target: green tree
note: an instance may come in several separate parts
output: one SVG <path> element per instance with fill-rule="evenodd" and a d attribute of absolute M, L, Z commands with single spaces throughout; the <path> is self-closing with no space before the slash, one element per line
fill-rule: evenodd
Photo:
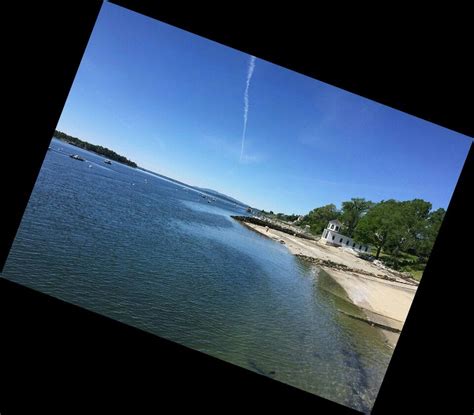
<path fill-rule="evenodd" d="M 349 236 L 352 237 L 354 236 L 354 231 L 362 216 L 366 214 L 370 208 L 374 205 L 373 202 L 365 200 L 365 198 L 351 198 L 351 200 L 349 201 L 342 202 L 341 217 L 345 230 L 344 232 Z"/>
<path fill-rule="evenodd" d="M 305 215 L 300 223 L 301 226 L 309 225 L 312 233 L 318 234 L 322 233 L 325 228 L 330 220 L 337 219 L 340 217 L 340 213 L 334 204 L 330 204 L 320 207 L 316 208 L 312 210 L 306 215 Z"/>
<path fill-rule="evenodd" d="M 400 227 L 403 215 L 400 203 L 392 199 L 391 200 L 383 201 L 373 206 L 359 221 L 354 233 L 354 236 L 356 240 L 373 245 L 377 249 L 375 258 L 379 258 L 381 250 L 385 247 L 393 246 L 395 241 L 399 240 L 401 237 Z"/>
<path fill-rule="evenodd" d="M 432 212 L 430 212 L 425 222 L 421 240 L 419 242 L 416 248 L 416 254 L 425 260 L 429 257 L 437 236 L 446 212 L 444 208 L 440 208 Z"/>
<path fill-rule="evenodd" d="M 432 206 L 430 202 L 425 201 L 421 199 L 414 199 L 410 201 L 399 202 L 402 215 L 399 232 L 399 239 L 393 242 L 393 247 L 392 251 L 396 257 L 402 251 L 406 252 L 410 251 L 416 255 L 419 248 L 420 243 L 425 237 L 427 221 Z"/>
<path fill-rule="evenodd" d="M 124 157 L 107 148 L 89 143 L 81 140 L 79 138 L 70 136 L 56 129 L 53 136 L 61 140 L 80 148 L 90 151 L 94 152 L 107 158 L 130 166 L 136 168 L 137 166 L 136 162 L 131 161 Z"/>
<path fill-rule="evenodd" d="M 397 262 L 403 252 L 421 256 L 427 256 L 431 250 L 444 214 L 444 208 L 430 213 L 431 203 L 420 199 L 415 199 L 408 201 L 399 201 L 391 200 L 383 201 L 373 206 L 359 221 L 354 233 L 355 239 L 372 244 L 377 248 L 376 258 L 378 258 L 382 249 L 387 253 L 391 254 L 393 260 Z"/>

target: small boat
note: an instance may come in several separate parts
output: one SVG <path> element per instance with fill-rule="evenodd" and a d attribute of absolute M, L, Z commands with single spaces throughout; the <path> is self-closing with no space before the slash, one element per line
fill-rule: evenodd
<path fill-rule="evenodd" d="M 105 162 L 103 163 L 111 165 L 112 164 L 110 160 L 107 159 L 103 161 Z"/>
<path fill-rule="evenodd" d="M 83 158 L 76 154 L 71 154 L 70 157 L 76 160 L 82 161 L 86 161 Z"/>

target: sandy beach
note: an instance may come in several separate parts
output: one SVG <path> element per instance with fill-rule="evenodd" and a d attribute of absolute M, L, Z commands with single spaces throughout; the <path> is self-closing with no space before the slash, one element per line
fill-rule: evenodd
<path fill-rule="evenodd" d="M 379 327 L 385 336 L 389 345 L 393 348 L 397 341 L 417 289 L 417 284 L 403 277 L 395 271 L 382 268 L 368 261 L 361 259 L 352 251 L 328 245 L 323 242 L 304 239 L 273 229 L 251 223 L 241 222 L 245 226 L 286 246 L 290 252 L 311 262 L 329 274 L 345 291 L 349 299 L 356 305 L 363 310 L 369 324 Z"/>

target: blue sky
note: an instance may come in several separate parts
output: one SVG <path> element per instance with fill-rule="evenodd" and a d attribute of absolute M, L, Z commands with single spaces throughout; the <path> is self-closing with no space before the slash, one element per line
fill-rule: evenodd
<path fill-rule="evenodd" d="M 422 198 L 431 202 L 434 208 L 447 207 L 472 140 L 467 137 L 262 60 L 111 4 L 104 3 L 58 125 L 57 129 L 90 142 L 108 147 L 146 168 L 190 184 L 217 190 L 258 208 L 288 213 L 305 213 L 317 206 L 332 203 L 339 207 L 342 201 L 355 197 L 364 197 L 373 201 L 392 198 L 403 200 Z"/>

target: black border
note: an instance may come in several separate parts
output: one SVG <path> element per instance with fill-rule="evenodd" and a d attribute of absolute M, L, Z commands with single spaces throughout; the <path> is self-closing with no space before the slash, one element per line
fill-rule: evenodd
<path fill-rule="evenodd" d="M 126 405 L 183 409 L 270 410 L 285 408 L 318 410 L 322 413 L 357 413 L 349 409 L 111 320 L 0 278 L 0 294 L 2 346 L 2 376 L 7 386 L 2 391 L 2 406 L 19 413 L 24 404 L 32 404 L 37 411 L 59 409 L 69 412 L 80 407 L 90 412 L 99 405 L 120 408 Z M 176 6 L 172 10 L 154 2 L 134 2 L 114 2 L 204 36 L 471 136 L 473 123 L 466 104 L 472 98 L 471 69 L 467 56 L 469 35 L 461 32 L 462 22 L 451 32 L 438 19 L 418 35 L 409 24 L 421 25 L 422 20 L 404 17 L 392 26 L 387 21 L 367 23 L 357 19 L 342 19 L 340 14 L 309 10 L 307 5 L 293 3 L 291 8 L 258 11 L 251 3 L 226 4 L 219 6 Z M 469 405 L 469 364 L 472 360 L 468 337 L 473 318 L 469 308 L 472 286 L 468 244 L 453 243 L 460 232 L 472 234 L 469 197 L 472 193 L 474 156 L 471 148 L 433 252 L 373 410 L 373 414 L 439 411 L 459 413 Z M 6 256 L 68 93 L 101 4 L 97 1 L 80 4 L 31 5 L 20 11 L 22 32 L 15 41 L 15 70 L 18 74 L 14 96 L 21 101 L 13 110 L 22 118 L 16 126 L 11 150 L 1 152 L 2 167 L 8 161 L 21 166 L 22 174 L 4 174 L 2 229 L 1 260 Z M 62 407 L 62 397 L 69 401 Z"/>

